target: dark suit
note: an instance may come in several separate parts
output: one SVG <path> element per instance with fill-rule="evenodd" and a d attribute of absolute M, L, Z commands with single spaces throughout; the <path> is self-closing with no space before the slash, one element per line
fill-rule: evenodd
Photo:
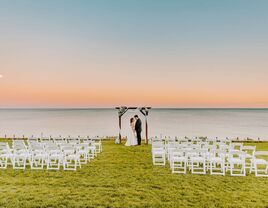
<path fill-rule="evenodd" d="M 135 124 L 135 129 L 137 136 L 138 145 L 141 145 L 141 137 L 142 127 L 142 123 L 140 119 L 138 118 Z"/>

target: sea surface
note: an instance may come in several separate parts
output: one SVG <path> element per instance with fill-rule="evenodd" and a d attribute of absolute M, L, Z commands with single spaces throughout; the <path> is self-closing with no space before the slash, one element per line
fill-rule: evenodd
<path fill-rule="evenodd" d="M 268 109 L 151 109 L 148 116 L 149 136 L 168 136 L 189 137 L 202 136 L 213 137 L 246 138 L 268 140 Z M 118 112 L 114 109 L 0 109 L 0 137 L 14 137 L 27 137 L 32 135 L 37 136 L 56 136 L 60 135 L 65 136 L 114 136 L 118 135 Z M 129 119 L 138 113 L 143 122 L 143 129 L 145 128 L 145 123 L 144 116 L 138 112 L 132 110 L 123 115 L 122 122 L 122 135 L 126 135 L 129 129 Z M 143 136 L 146 132 L 143 130 Z"/>

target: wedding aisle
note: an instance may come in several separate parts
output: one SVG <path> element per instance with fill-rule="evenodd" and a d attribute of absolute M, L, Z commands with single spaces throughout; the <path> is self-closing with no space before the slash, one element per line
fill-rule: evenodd
<path fill-rule="evenodd" d="M 58 207 L 62 206 L 81 207 L 186 207 L 191 206 L 200 207 L 223 206 L 227 207 L 230 206 L 234 207 L 245 206 L 251 207 L 255 206 L 264 207 L 268 204 L 267 193 L 268 182 L 266 178 L 257 178 L 253 176 L 236 178 L 232 177 L 222 177 L 206 175 L 177 175 L 171 174 L 169 168 L 154 167 L 152 163 L 151 150 L 151 146 L 144 145 L 132 147 L 125 147 L 124 144 L 118 145 L 114 144 L 114 141 L 103 141 L 103 152 L 96 159 L 75 172 L 53 171 L 48 171 L 44 170 L 38 171 L 25 170 L 25 171 L 9 169 L 5 170 L 0 170 L 0 181 L 1 185 L 0 200 L 0 207 L 34 207 L 38 206 L 47 207 Z"/>

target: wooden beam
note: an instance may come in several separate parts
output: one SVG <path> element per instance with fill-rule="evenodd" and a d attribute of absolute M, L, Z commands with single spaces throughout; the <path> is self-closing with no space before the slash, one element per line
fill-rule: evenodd
<path fill-rule="evenodd" d="M 129 107 L 123 106 L 121 107 L 117 107 L 114 109 L 122 109 L 120 108 L 124 107 L 128 109 L 139 109 L 137 108 L 142 109 L 151 109 L 151 107 Z"/>

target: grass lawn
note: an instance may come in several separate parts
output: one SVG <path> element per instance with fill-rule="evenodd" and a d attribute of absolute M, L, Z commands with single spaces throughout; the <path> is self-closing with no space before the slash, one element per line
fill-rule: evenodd
<path fill-rule="evenodd" d="M 5 170 L 0 170 L 0 207 L 158 207 L 257 207 L 268 207 L 268 178 L 259 178 L 252 175 L 242 177 L 199 175 L 185 174 L 187 175 L 176 175 L 171 173 L 168 167 L 153 167 L 151 157 L 151 147 L 144 145 L 137 147 L 125 147 L 122 145 L 116 145 L 111 141 L 104 141 L 103 151 L 96 159 L 75 172 L 71 171 L 64 171 L 30 170 L 28 167 L 26 171 L 18 170 L 14 170 L 10 167 Z M 257 143 L 257 150 L 264 149 L 268 150 L 268 143 Z"/>

